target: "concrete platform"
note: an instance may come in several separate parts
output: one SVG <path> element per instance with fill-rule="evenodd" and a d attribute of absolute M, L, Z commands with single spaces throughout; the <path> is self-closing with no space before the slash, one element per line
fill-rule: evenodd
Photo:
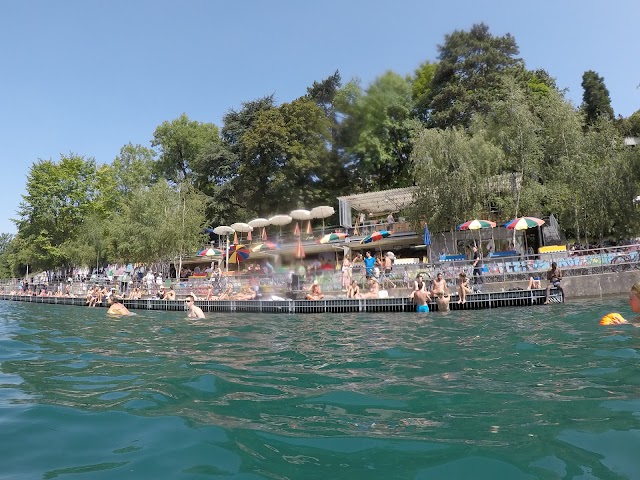
<path fill-rule="evenodd" d="M 197 300 L 196 304 L 205 312 L 234 313 L 281 313 L 294 314 L 311 313 L 402 312 L 415 312 L 415 306 L 408 297 L 390 297 L 382 299 L 361 299 L 329 298 L 317 301 L 305 300 L 259 300 L 237 301 L 232 300 L 216 301 Z M 467 294 L 467 302 L 463 305 L 457 303 L 457 295 L 451 295 L 450 310 L 473 310 L 506 307 L 521 307 L 544 304 L 545 289 L 537 289 Z M 130 309 L 170 311 L 185 311 L 186 307 L 183 300 L 168 301 L 155 299 L 143 299 L 139 300 L 123 300 L 124 305 Z M 2 294 L 0 300 L 87 307 L 85 298 L 26 296 Z M 550 303 L 559 303 L 563 301 L 560 291 L 555 289 L 551 291 Z M 438 309 L 434 301 L 428 305 L 431 312 Z M 101 304 L 97 307 L 106 307 Z"/>

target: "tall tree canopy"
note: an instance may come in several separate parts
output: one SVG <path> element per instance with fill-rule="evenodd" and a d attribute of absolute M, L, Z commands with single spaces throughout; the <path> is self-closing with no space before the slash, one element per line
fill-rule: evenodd
<path fill-rule="evenodd" d="M 611 104 L 609 92 L 604 83 L 604 78 L 598 75 L 595 71 L 589 70 L 584 73 L 582 78 L 583 98 L 582 108 L 585 112 L 587 124 L 594 124 L 600 117 L 604 117 L 609 120 L 613 119 L 614 113 Z"/>
<path fill-rule="evenodd" d="M 157 173 L 162 177 L 174 183 L 179 183 L 184 181 L 193 182 L 195 164 L 208 146 L 220 142 L 218 128 L 212 123 L 203 123 L 190 120 L 186 114 L 182 114 L 180 117 L 170 122 L 166 121 L 157 127 L 153 137 L 152 146 L 159 148 L 160 154 L 156 166 Z"/>
<path fill-rule="evenodd" d="M 505 72 L 517 66 L 522 66 L 522 60 L 516 57 L 519 52 L 515 39 L 509 34 L 502 36 L 492 36 L 487 25 L 482 23 L 473 25 L 469 32 L 456 30 L 445 36 L 445 41 L 443 45 L 438 46 L 439 53 L 437 66 L 431 83 L 430 102 L 430 125 L 441 128 L 457 125 L 468 127 L 475 112 L 487 113 L 501 75 Z"/>

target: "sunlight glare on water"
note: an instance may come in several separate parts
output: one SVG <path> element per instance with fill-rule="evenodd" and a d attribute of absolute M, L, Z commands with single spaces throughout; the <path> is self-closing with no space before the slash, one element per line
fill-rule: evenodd
<path fill-rule="evenodd" d="M 407 478 L 426 479 L 640 478 L 640 418 L 639 329 L 632 326 L 600 327 L 597 319 L 612 310 L 631 316 L 623 298 L 538 307 L 422 314 L 278 315 L 209 315 L 207 320 L 191 320 L 176 312 L 138 311 L 136 316 L 112 319 L 101 309 L 0 302 L 0 447 L 4 460 L 0 478 L 106 478 L 371 479 Z"/>

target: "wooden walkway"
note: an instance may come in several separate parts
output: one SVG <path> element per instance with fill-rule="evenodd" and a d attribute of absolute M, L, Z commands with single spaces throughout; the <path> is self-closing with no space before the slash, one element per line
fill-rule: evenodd
<path fill-rule="evenodd" d="M 403 297 L 390 297 L 382 299 L 327 299 L 315 301 L 303 300 L 285 300 L 213 301 L 199 300 L 195 303 L 206 312 L 233 313 L 276 313 L 299 314 L 307 313 L 414 312 L 416 308 L 411 299 Z M 451 295 L 450 310 L 469 310 L 490 309 L 504 307 L 520 307 L 544 304 L 545 289 L 535 290 L 516 290 L 512 291 L 468 294 L 466 303 L 462 305 L 457 303 L 457 295 Z M 123 300 L 124 305 L 130 309 L 170 311 L 186 311 L 184 300 L 169 301 L 154 299 L 142 299 L 140 300 Z M 27 296 L 1 294 L 0 300 L 36 303 L 65 305 L 86 307 L 86 300 L 82 298 Z M 552 289 L 549 303 L 559 303 L 563 301 L 559 290 Z M 431 312 L 438 310 L 434 301 L 428 305 Z"/>

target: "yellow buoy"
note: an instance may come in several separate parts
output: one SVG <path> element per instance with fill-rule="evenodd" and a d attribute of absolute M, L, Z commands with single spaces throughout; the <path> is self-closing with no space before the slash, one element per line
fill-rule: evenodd
<path fill-rule="evenodd" d="M 600 320 L 600 325 L 614 325 L 627 323 L 627 322 L 619 313 L 613 312 L 603 316 Z"/>

